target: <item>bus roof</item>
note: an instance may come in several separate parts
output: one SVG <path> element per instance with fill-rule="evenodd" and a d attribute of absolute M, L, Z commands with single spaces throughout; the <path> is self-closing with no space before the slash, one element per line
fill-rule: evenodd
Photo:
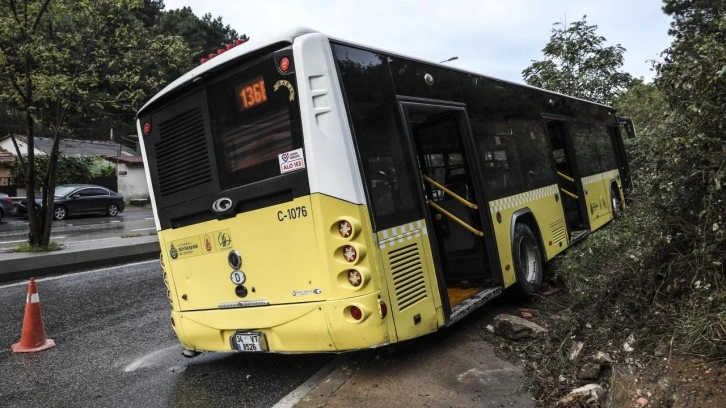
<path fill-rule="evenodd" d="M 160 91 L 148 101 L 139 111 L 146 109 L 149 105 L 181 85 L 191 81 L 198 76 L 239 56 L 258 50 L 275 43 L 284 42 L 292 43 L 295 38 L 306 34 L 321 33 L 316 30 L 303 27 L 296 27 L 288 30 L 266 33 L 268 34 L 252 37 L 246 42 L 225 52 L 218 56 L 196 67 L 175 80 Z M 529 85 L 492 77 L 479 73 L 453 67 L 440 63 L 428 61 L 398 53 L 349 41 L 343 39 L 327 36 L 330 40 L 351 45 L 365 49 L 429 64 L 438 65 L 448 69 L 500 82 L 509 83 L 516 86 L 534 89 L 554 95 L 578 100 L 614 110 L 612 106 Z"/>
<path fill-rule="evenodd" d="M 139 111 L 146 109 L 149 105 L 181 85 L 191 81 L 202 74 L 235 58 L 253 51 L 255 51 L 275 43 L 284 42 L 292 43 L 295 38 L 301 35 L 318 32 L 309 28 L 300 27 L 278 32 L 269 33 L 266 35 L 254 36 L 244 43 L 231 49 L 216 57 L 194 68 L 175 80 L 165 87 L 150 99 Z"/>

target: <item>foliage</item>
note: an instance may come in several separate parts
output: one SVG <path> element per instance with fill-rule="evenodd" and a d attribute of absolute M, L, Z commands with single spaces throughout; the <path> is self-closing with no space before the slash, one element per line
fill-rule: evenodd
<path fill-rule="evenodd" d="M 716 357 L 726 355 L 726 277 L 723 264 L 726 257 L 726 135 L 723 127 L 724 87 L 722 72 L 726 56 L 724 45 L 724 2 L 666 0 L 664 10 L 674 16 L 671 33 L 675 38 L 671 47 L 666 51 L 666 61 L 657 67 L 658 77 L 653 85 L 637 82 L 616 100 L 619 113 L 633 118 L 640 135 L 627 143 L 633 179 L 631 202 L 623 219 L 596 233 L 553 264 L 556 274 L 570 290 L 580 322 L 602 315 L 600 310 L 612 310 L 612 315 L 598 322 L 600 338 L 615 338 L 620 340 L 634 332 L 640 349 L 652 352 L 659 345 L 672 345 L 674 351 Z"/>
<path fill-rule="evenodd" d="M 664 62 L 656 65 L 658 75 L 657 84 L 664 94 L 665 99 L 682 120 L 679 124 L 683 130 L 701 133 L 709 137 L 724 139 L 726 134 L 726 60 L 726 0 L 665 0 L 663 10 L 674 18 L 669 33 L 675 37 L 671 46 L 663 52 Z"/>
<path fill-rule="evenodd" d="M 535 61 L 521 73 L 527 84 L 601 103 L 609 103 L 632 82 L 632 75 L 619 71 L 623 64 L 625 48 L 618 44 L 614 46 L 605 46 L 606 39 L 596 33 L 597 25 L 588 25 L 584 15 L 582 20 L 574 22 L 567 26 L 561 22 L 555 23 L 549 42 L 542 50 L 545 60 Z"/>
<path fill-rule="evenodd" d="M 208 13 L 204 15 L 201 19 L 194 15 L 190 7 L 183 7 L 182 9 L 172 10 L 165 13 L 161 16 L 158 25 L 154 28 L 159 32 L 175 35 L 183 38 L 190 48 L 192 57 L 190 62 L 197 62 L 202 58 L 222 47 L 226 44 L 232 43 L 235 39 L 239 38 L 238 33 L 227 25 L 223 25 L 221 17 L 214 18 Z"/>
<path fill-rule="evenodd" d="M 618 96 L 612 105 L 616 108 L 619 115 L 629 117 L 637 125 L 636 129 L 637 135 L 665 136 L 665 129 L 669 129 L 674 126 L 675 116 L 664 99 L 663 92 L 652 83 L 644 83 L 641 79 L 636 79 L 629 89 Z"/>
<path fill-rule="evenodd" d="M 58 175 L 56 180 L 58 184 L 85 183 L 90 183 L 93 177 L 99 175 L 103 175 L 101 171 L 96 169 L 97 167 L 96 158 L 85 156 L 60 156 L 56 165 L 56 170 Z M 35 168 L 35 185 L 41 186 L 46 176 L 45 172 L 48 167 L 49 158 L 46 154 L 42 156 L 37 156 L 34 162 Z M 16 161 L 12 169 L 13 176 L 17 185 L 25 185 L 25 178 L 18 162 Z M 114 166 L 110 166 L 112 170 Z"/>

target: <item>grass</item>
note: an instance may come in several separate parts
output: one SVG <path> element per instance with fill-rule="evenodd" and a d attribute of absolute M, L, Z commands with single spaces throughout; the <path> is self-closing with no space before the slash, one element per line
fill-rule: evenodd
<path fill-rule="evenodd" d="M 61 247 L 58 243 L 54 241 L 50 241 L 48 246 L 34 246 L 28 243 L 22 244 L 15 248 L 15 251 L 20 252 L 30 252 L 37 253 L 46 252 L 57 251 L 61 249 Z"/>

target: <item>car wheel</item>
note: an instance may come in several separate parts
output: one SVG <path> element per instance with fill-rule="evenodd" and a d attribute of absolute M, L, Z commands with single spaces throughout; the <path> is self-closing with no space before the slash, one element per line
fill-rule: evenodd
<path fill-rule="evenodd" d="M 107 211 L 107 215 L 113 217 L 117 216 L 119 212 L 119 208 L 117 204 L 113 203 L 109 205 Z"/>
<path fill-rule="evenodd" d="M 54 208 L 53 217 L 56 220 L 62 220 L 66 218 L 67 214 L 67 210 L 64 206 L 60 205 L 59 205 Z"/>
<path fill-rule="evenodd" d="M 526 224 L 520 223 L 515 225 L 512 249 L 513 260 L 517 282 L 517 287 L 520 294 L 527 296 L 531 296 L 538 292 L 541 287 L 543 280 L 543 266 L 540 246 L 538 240 L 532 231 Z"/>

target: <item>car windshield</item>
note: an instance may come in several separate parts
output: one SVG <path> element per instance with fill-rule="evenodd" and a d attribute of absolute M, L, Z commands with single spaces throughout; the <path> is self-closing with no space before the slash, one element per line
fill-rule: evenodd
<path fill-rule="evenodd" d="M 62 197 L 66 196 L 72 192 L 76 189 L 76 187 L 66 186 L 57 186 L 55 190 L 55 197 Z"/>

